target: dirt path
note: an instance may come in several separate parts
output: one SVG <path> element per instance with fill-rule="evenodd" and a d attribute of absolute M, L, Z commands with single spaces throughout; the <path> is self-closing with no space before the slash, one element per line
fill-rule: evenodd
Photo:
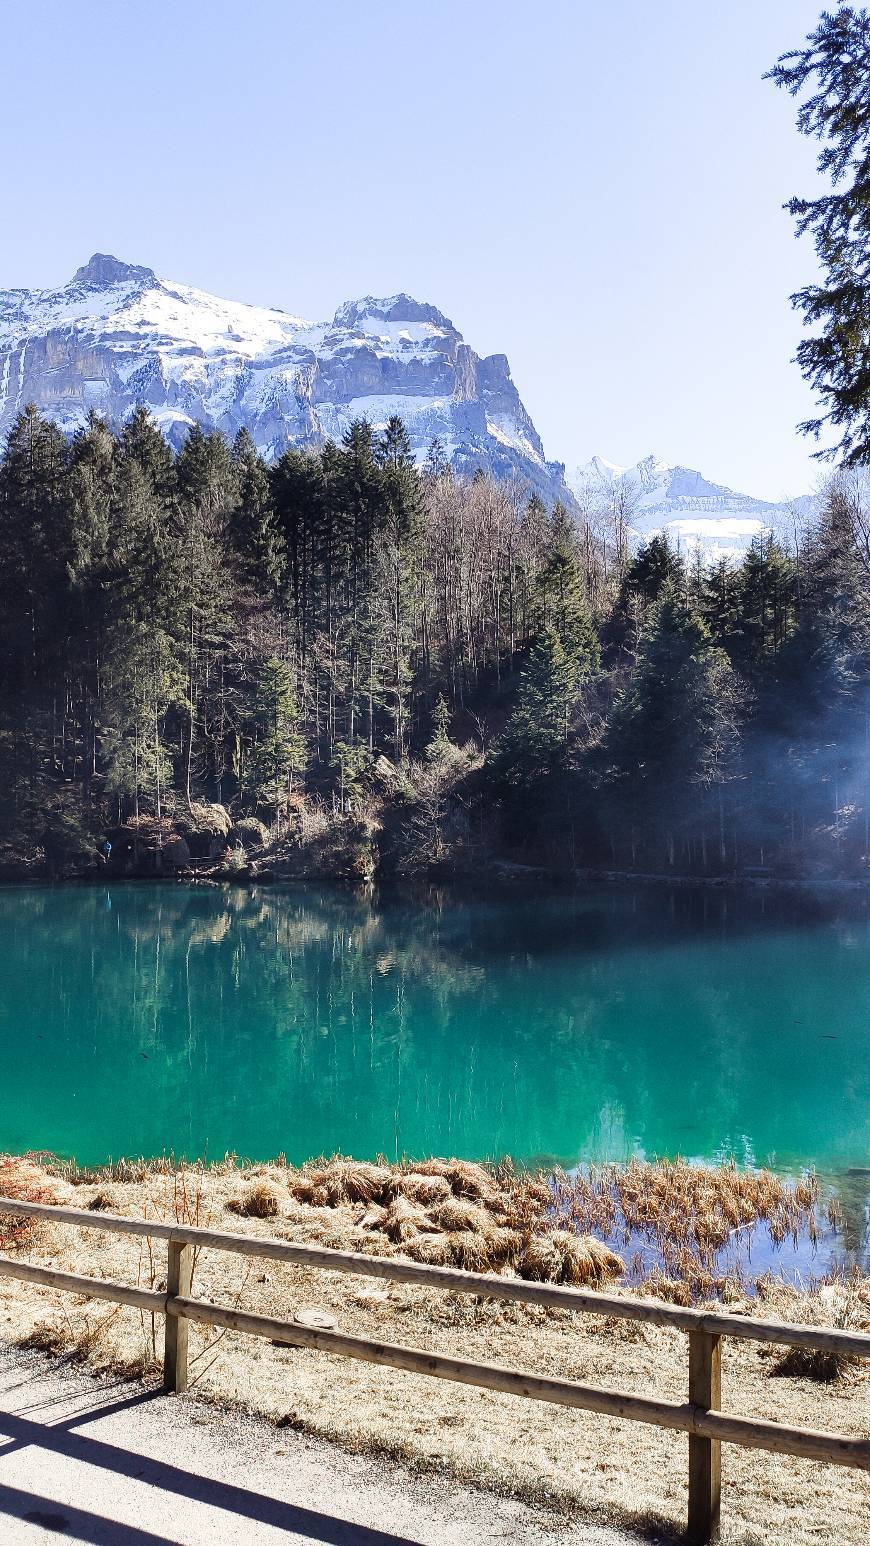
<path fill-rule="evenodd" d="M 592 1525 L 571 1524 L 557 1516 L 430 1477 L 418 1477 L 394 1463 L 349 1454 L 334 1446 L 252 1418 L 221 1412 L 193 1398 L 165 1398 L 154 1385 L 90 1377 L 44 1356 L 0 1347 L 0 1542 L 26 1546 L 66 1540 L 113 1546 L 269 1546 L 273 1543 L 316 1543 L 320 1546 L 501 1546 L 637 1546 L 642 1537 Z"/>

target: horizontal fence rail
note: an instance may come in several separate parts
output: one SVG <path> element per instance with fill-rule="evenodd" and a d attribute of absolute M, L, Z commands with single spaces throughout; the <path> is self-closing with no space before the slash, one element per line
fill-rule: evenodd
<path fill-rule="evenodd" d="M 187 1335 L 192 1321 L 398 1369 L 688 1433 L 689 1439 L 689 1539 L 700 1546 L 717 1538 L 720 1512 L 722 1442 L 870 1471 L 870 1440 L 736 1416 L 721 1411 L 721 1346 L 723 1337 L 782 1344 L 870 1359 L 870 1335 L 669 1306 L 661 1302 L 354 1254 L 273 1239 L 0 1197 L 0 1214 L 39 1218 L 59 1224 L 167 1241 L 167 1292 L 148 1290 L 0 1257 L 0 1276 L 165 1314 L 164 1384 L 167 1389 L 183 1393 L 188 1383 Z M 680 1330 L 689 1335 L 689 1399 L 685 1402 L 648 1398 L 310 1327 L 193 1298 L 190 1294 L 194 1249 L 212 1249 L 335 1272 L 368 1276 L 499 1299 L 639 1321 Z"/>

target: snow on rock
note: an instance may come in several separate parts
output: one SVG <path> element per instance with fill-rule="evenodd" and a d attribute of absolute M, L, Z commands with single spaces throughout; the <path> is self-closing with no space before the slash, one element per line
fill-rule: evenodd
<path fill-rule="evenodd" d="M 385 298 L 365 297 L 339 306 L 331 322 L 313 322 L 273 309 L 224 300 L 197 289 L 158 277 L 151 269 L 97 253 L 57 290 L 0 290 L 0 437 L 6 435 L 20 407 L 31 400 L 70 433 L 84 423 L 91 408 L 119 423 L 140 403 L 146 405 L 170 441 L 178 445 L 193 422 L 232 435 L 247 426 L 262 452 L 272 459 L 289 446 L 314 446 L 342 435 L 354 418 L 365 417 L 379 427 L 395 412 L 406 422 L 417 457 L 422 461 L 434 436 L 441 438 L 457 470 L 472 474 L 478 467 L 500 478 L 515 477 L 550 502 L 557 498 L 572 502 L 561 464 L 546 461 L 542 443 L 519 397 L 504 355 L 479 358 L 445 314 L 402 293 Z"/>
<path fill-rule="evenodd" d="M 765 501 L 709 481 L 700 472 L 650 456 L 627 468 L 595 455 L 589 462 L 578 466 L 568 480 L 582 508 L 604 511 L 616 488 L 622 488 L 624 510 L 635 542 L 648 541 L 654 534 L 665 533 L 688 560 L 699 551 L 703 560 L 740 559 L 753 541 L 770 532 L 781 540 L 793 543 L 795 532 L 803 529 L 813 514 L 815 500 L 805 495 L 783 502 Z"/>

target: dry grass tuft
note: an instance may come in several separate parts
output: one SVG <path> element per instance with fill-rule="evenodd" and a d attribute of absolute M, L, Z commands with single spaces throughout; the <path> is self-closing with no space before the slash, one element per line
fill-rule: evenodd
<path fill-rule="evenodd" d="M 378 1204 L 372 1203 L 356 1218 L 355 1222 L 360 1229 L 369 1231 L 382 1230 L 387 1217 L 387 1210 Z"/>
<path fill-rule="evenodd" d="M 493 1216 L 479 1205 L 458 1197 L 450 1197 L 433 1210 L 432 1216 L 436 1224 L 446 1231 L 472 1231 L 482 1235 L 488 1234 L 494 1226 Z"/>
<path fill-rule="evenodd" d="M 400 1195 L 396 1197 L 386 1210 L 381 1226 L 382 1232 L 396 1244 L 403 1244 L 423 1232 L 435 1230 L 435 1226 L 427 1213 Z"/>
<path fill-rule="evenodd" d="M 321 1206 L 339 1207 L 354 1202 L 369 1202 L 383 1199 L 389 1191 L 393 1178 L 388 1167 L 337 1158 L 301 1174 L 291 1182 L 291 1190 L 298 1200 Z"/>
<path fill-rule="evenodd" d="M 481 1165 L 469 1161 L 431 1159 L 418 1164 L 415 1168 L 419 1174 L 441 1177 L 445 1179 L 456 1196 L 482 1202 L 498 1202 L 499 1190 L 495 1177 Z"/>
<path fill-rule="evenodd" d="M 433 1234 L 421 1234 L 407 1242 L 404 1248 L 405 1254 L 418 1263 L 439 1267 L 450 1267 L 455 1264 L 450 1237 L 443 1232 Z"/>
<path fill-rule="evenodd" d="M 87 1204 L 88 1211 L 97 1212 L 113 1212 L 116 1207 L 116 1201 L 112 1193 L 104 1189 L 100 1189 L 91 1199 Z"/>
<path fill-rule="evenodd" d="M 519 1232 L 510 1228 L 496 1227 L 490 1231 L 486 1238 L 490 1269 L 500 1269 L 514 1263 L 522 1248 L 523 1238 Z"/>
<path fill-rule="evenodd" d="M 460 1230 L 448 1233 L 447 1237 L 453 1265 L 463 1270 L 476 1273 L 485 1273 L 492 1266 L 490 1254 L 488 1237 L 471 1230 Z"/>
<path fill-rule="evenodd" d="M 230 1198 L 226 1204 L 228 1210 L 240 1216 L 264 1219 L 277 1217 L 280 1211 L 280 1199 L 276 1189 L 267 1182 L 258 1182 L 248 1188 L 242 1196 Z"/>
<path fill-rule="evenodd" d="M 46 1185 L 44 1172 L 28 1160 L 10 1156 L 0 1156 L 0 1195 L 15 1199 L 51 1204 L 57 1200 L 54 1188 Z M 39 1224 L 35 1219 L 0 1213 L 0 1251 L 24 1247 L 32 1238 Z"/>
<path fill-rule="evenodd" d="M 776 1361 L 771 1372 L 774 1376 L 804 1378 L 823 1383 L 832 1383 L 838 1381 L 850 1366 L 858 1362 L 847 1354 L 827 1350 L 802 1347 L 790 1347 Z"/>
<path fill-rule="evenodd" d="M 451 1196 L 451 1187 L 449 1181 L 443 1176 L 429 1175 L 416 1171 L 400 1172 L 392 1178 L 391 1185 L 392 1190 L 401 1194 L 424 1207 L 432 1207 Z"/>
<path fill-rule="evenodd" d="M 592 1236 L 578 1236 L 567 1230 L 556 1230 L 544 1235 L 533 1236 L 527 1242 L 518 1263 L 517 1269 L 521 1277 L 533 1281 L 575 1284 L 598 1282 L 618 1277 L 626 1269 L 622 1259 Z"/>
<path fill-rule="evenodd" d="M 788 1290 L 773 1279 L 767 1280 L 761 1285 L 763 1297 L 785 1305 L 783 1312 L 786 1318 L 799 1324 L 822 1319 L 836 1330 L 867 1332 L 870 1321 L 870 1297 L 866 1280 L 857 1274 L 848 1279 L 824 1283 L 820 1288 L 814 1305 L 808 1313 L 806 1296 L 795 1290 Z M 863 1361 L 849 1354 L 802 1347 L 791 1347 L 777 1355 L 770 1371 L 773 1376 L 807 1379 L 822 1383 L 831 1383 L 841 1380 L 847 1372 L 861 1367 Z"/>

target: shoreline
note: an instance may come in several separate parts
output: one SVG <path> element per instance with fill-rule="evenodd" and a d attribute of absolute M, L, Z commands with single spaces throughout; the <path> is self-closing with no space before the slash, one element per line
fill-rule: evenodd
<path fill-rule="evenodd" d="M 310 1349 L 270 1345 L 231 1331 L 214 1336 L 191 1324 L 192 1393 L 212 1405 L 257 1415 L 280 1429 L 328 1439 L 355 1453 L 392 1458 L 516 1499 L 635 1524 L 655 1519 L 679 1537 L 685 1508 L 685 1458 L 666 1431 L 546 1405 L 535 1411 L 518 1445 L 516 1398 L 334 1357 Z M 346 1333 L 678 1401 L 685 1399 L 685 1337 L 677 1330 L 490 1299 L 483 1270 L 479 1295 L 465 1295 L 269 1261 L 260 1273 L 228 1254 L 202 1251 L 196 1263 L 193 1295 L 283 1319 L 312 1309 Z M 111 1211 L 342 1249 L 373 1241 L 379 1230 L 362 1227 L 374 1199 L 351 1201 L 349 1193 L 400 1180 L 417 1187 L 426 1171 L 384 1166 L 385 1178 L 348 1161 L 302 1167 L 215 1165 L 204 1171 L 142 1166 L 127 1179 L 69 1181 L 32 1161 L 20 1161 L 20 1184 L 53 1189 L 56 1200 L 93 1212 L 94 1227 L 61 1227 L 42 1222 L 11 1245 L 12 1252 L 41 1265 L 153 1288 L 165 1281 L 165 1251 L 134 1237 L 101 1234 L 98 1213 Z M 782 1539 L 794 1546 L 813 1546 L 824 1530 L 846 1546 L 863 1546 L 869 1483 L 864 1474 L 737 1449 L 729 1457 L 729 1514 L 742 1539 Z M 159 1366 L 160 1346 L 150 1315 L 0 1279 L 2 1340 L 124 1378 L 148 1376 Z M 729 1408 L 786 1424 L 817 1426 L 823 1405 L 831 1428 L 858 1437 L 870 1428 L 870 1368 L 848 1365 L 825 1385 L 807 1362 L 787 1363 L 777 1347 L 730 1340 L 724 1356 Z M 726 1304 L 730 1313 L 870 1330 L 870 1280 L 800 1290 L 770 1281 L 751 1299 L 734 1287 Z M 503 1192 L 513 1185 L 509 1173 L 458 1163 L 446 1203 L 479 1209 L 498 1182 Z M 415 1235 L 394 1242 L 382 1234 L 383 1250 L 410 1257 Z M 630 1295 L 638 1290 L 610 1281 L 606 1292 Z"/>
<path fill-rule="evenodd" d="M 870 878 L 854 877 L 708 876 L 586 869 L 567 872 L 503 861 L 478 874 L 459 873 L 424 876 L 375 875 L 367 880 L 351 879 L 340 873 L 326 874 L 316 871 L 288 874 L 276 873 L 267 866 L 233 870 L 216 863 L 212 868 L 181 869 L 162 873 L 118 873 L 95 867 L 62 875 L 48 875 L 43 868 L 23 868 L 14 874 L 0 873 L 0 890 L 12 891 L 28 887 L 44 887 L 52 889 L 102 887 L 109 885 L 175 885 L 279 889 L 300 886 L 324 886 L 337 892 L 417 892 L 447 890 L 466 895 L 477 893 L 508 897 L 521 893 L 546 891 L 567 892 L 588 889 L 648 889 L 715 892 L 728 894 L 792 896 L 807 899 L 847 896 L 870 903 Z"/>
<path fill-rule="evenodd" d="M 87 1166 L 42 1149 L 0 1156 L 0 1195 L 21 1196 L 47 1201 L 58 1189 L 67 1199 L 97 1189 L 85 1207 L 111 1212 L 114 1194 L 157 1185 L 219 1196 L 236 1219 L 279 1217 L 282 1198 L 305 1227 L 341 1237 L 336 1246 L 365 1254 L 410 1254 L 412 1259 L 482 1272 L 497 1270 L 544 1281 L 615 1283 L 625 1292 L 647 1292 L 677 1303 L 758 1295 L 762 1284 L 779 1282 L 812 1295 L 822 1283 L 870 1278 L 870 1265 L 863 1242 L 855 1238 L 855 1199 L 870 1187 L 870 1171 L 857 1166 L 820 1174 L 805 1168 L 789 1171 L 679 1157 L 578 1164 L 566 1169 L 555 1163 L 447 1159 L 357 1160 L 340 1154 L 292 1164 L 283 1156 L 260 1162 L 229 1153 L 219 1160 L 190 1160 L 183 1156 L 127 1157 Z M 235 1202 L 224 1195 L 228 1187 L 239 1194 Z"/>

